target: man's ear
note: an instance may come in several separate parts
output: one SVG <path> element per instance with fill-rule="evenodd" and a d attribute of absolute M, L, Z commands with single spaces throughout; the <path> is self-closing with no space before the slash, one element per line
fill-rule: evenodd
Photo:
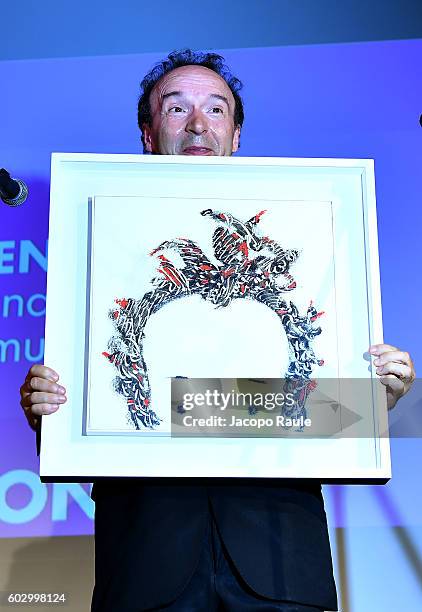
<path fill-rule="evenodd" d="M 151 128 L 148 124 L 144 123 L 143 125 L 142 123 L 142 137 L 144 145 L 144 151 L 150 153 L 152 153 L 152 143 Z"/>
<path fill-rule="evenodd" d="M 233 153 L 234 153 L 239 149 L 240 143 L 240 137 L 241 127 L 239 124 L 235 129 L 233 137 L 232 152 Z"/>

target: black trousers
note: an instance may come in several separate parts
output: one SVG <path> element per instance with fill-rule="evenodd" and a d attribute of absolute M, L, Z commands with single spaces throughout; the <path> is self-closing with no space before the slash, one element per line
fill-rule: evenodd
<path fill-rule="evenodd" d="M 311 612 L 321 612 L 322 608 L 286 601 L 267 599 L 254 592 L 243 579 L 229 557 L 219 533 L 210 508 L 208 525 L 199 562 L 188 584 L 176 600 L 168 605 L 156 608 L 150 608 L 150 612 L 162 610 L 170 612 Z"/>

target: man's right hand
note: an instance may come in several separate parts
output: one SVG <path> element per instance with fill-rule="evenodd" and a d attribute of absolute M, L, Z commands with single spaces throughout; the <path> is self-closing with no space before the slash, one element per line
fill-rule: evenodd
<path fill-rule="evenodd" d="M 21 405 L 24 411 L 29 424 L 32 429 L 36 430 L 41 415 L 51 414 L 57 411 L 61 404 L 67 401 L 65 388 L 58 383 L 59 375 L 53 370 L 43 365 L 34 365 L 30 369 L 23 384 L 20 389 L 21 401 Z"/>

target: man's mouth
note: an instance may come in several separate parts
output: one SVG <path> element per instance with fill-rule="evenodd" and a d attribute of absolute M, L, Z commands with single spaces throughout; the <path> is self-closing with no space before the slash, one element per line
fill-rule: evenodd
<path fill-rule="evenodd" d="M 214 154 L 212 149 L 205 147 L 193 146 L 189 146 L 191 147 L 184 148 L 182 153 L 185 155 L 212 155 Z"/>

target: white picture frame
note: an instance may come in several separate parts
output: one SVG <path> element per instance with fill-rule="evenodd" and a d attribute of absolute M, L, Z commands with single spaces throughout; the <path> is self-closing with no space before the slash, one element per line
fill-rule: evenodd
<path fill-rule="evenodd" d="M 363 355 L 370 344 L 382 342 L 382 325 L 373 160 L 117 155 L 55 153 L 52 162 L 45 363 L 58 371 L 69 400 L 54 414 L 42 419 L 40 474 L 44 480 L 91 480 L 98 477 L 191 477 L 314 478 L 326 482 L 386 482 L 391 476 L 386 400 L 369 360 Z M 352 408 L 359 418 L 338 435 L 278 437 L 261 435 L 239 436 L 174 436 L 170 416 L 170 382 L 161 384 L 164 374 L 171 376 L 245 378 L 249 376 L 273 378 L 282 374 L 281 357 L 272 341 L 274 322 L 240 299 L 215 323 L 211 310 L 205 312 L 207 330 L 194 351 L 172 351 L 176 343 L 171 322 L 177 320 L 179 344 L 192 345 L 199 333 L 194 320 L 204 301 L 197 298 L 186 310 L 182 299 L 159 312 L 161 319 L 148 336 L 152 363 L 155 347 L 169 337 L 166 368 L 151 368 L 155 375 L 155 404 L 162 417 L 162 427 L 132 429 L 122 415 L 127 406 L 113 389 L 111 365 L 100 354 L 112 325 L 107 315 L 113 304 L 112 296 L 142 298 L 153 269 L 147 262 L 148 253 L 164 239 L 174 240 L 184 228 L 210 254 L 213 228 L 198 214 L 202 209 L 223 210 L 244 222 L 259 211 L 256 207 L 268 210 L 261 223 L 286 250 L 297 246 L 301 253 L 291 271 L 297 283 L 296 298 L 303 314 L 306 300 L 320 298 L 316 308 L 325 308 L 327 321 L 316 351 L 324 352 L 325 365 L 312 370 L 312 377 L 344 381 L 363 381 L 358 406 Z M 249 341 L 261 358 L 242 362 L 242 350 L 228 366 L 226 340 L 229 334 L 241 339 L 242 329 L 248 328 L 247 317 L 260 320 L 261 332 Z M 222 337 L 205 352 L 203 362 L 188 359 L 218 336 Z M 344 429 L 340 411 L 333 416 L 334 429 Z M 322 281 L 321 269 L 328 281 Z"/>

